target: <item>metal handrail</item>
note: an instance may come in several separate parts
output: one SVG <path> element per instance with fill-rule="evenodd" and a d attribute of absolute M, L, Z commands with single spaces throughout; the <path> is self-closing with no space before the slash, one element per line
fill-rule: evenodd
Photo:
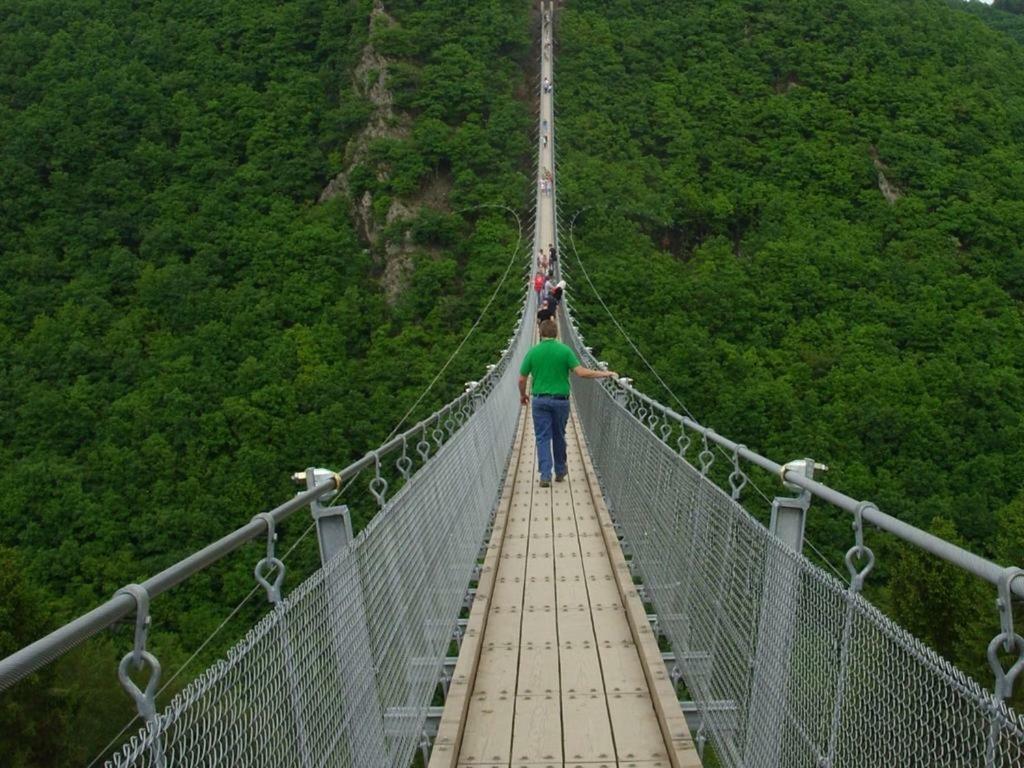
<path fill-rule="evenodd" d="M 759 454 L 723 436 L 645 395 L 628 383 L 619 381 L 618 386 L 680 424 L 705 437 L 712 442 L 779 477 L 781 481 L 802 488 L 813 496 L 853 514 L 860 512 L 864 520 L 893 535 L 998 586 L 1006 572 L 1006 568 L 881 511 L 874 506 L 857 500 L 845 494 Z M 1024 583 L 1019 580 L 1013 584 L 1013 593 L 1024 598 Z"/>
<path fill-rule="evenodd" d="M 0 693 L 23 678 L 63 655 L 85 640 L 136 611 L 136 599 L 127 593 L 120 592 L 104 603 L 0 661 Z M 262 519 L 255 519 L 199 551 L 167 568 L 141 584 L 150 597 L 163 593 L 267 531 L 267 522 Z M 323 494 L 337 488 L 337 475 L 282 504 L 269 513 L 278 523 Z"/>

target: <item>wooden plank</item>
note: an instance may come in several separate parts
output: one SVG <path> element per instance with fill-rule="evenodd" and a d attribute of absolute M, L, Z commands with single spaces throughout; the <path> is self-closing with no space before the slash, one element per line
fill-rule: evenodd
<path fill-rule="evenodd" d="M 602 680 L 602 674 L 598 650 L 593 640 L 581 641 L 572 641 L 562 640 L 559 645 L 559 654 L 562 694 L 585 695 L 598 695 L 603 696 L 605 692 Z"/>
<path fill-rule="evenodd" d="M 560 608 L 557 615 L 558 632 L 560 637 L 569 640 L 595 639 L 595 635 L 591 615 L 587 603 L 579 606 L 571 606 L 566 609 Z"/>
<path fill-rule="evenodd" d="M 529 539 L 521 533 L 515 533 L 509 526 L 506 531 L 505 542 L 502 551 L 501 559 L 520 559 L 526 557 L 529 549 Z"/>
<path fill-rule="evenodd" d="M 610 714 L 617 752 L 619 759 L 634 760 L 667 760 L 668 756 L 663 738 L 650 696 L 647 692 L 636 694 L 609 694 L 608 699 L 608 710 Z"/>
<path fill-rule="evenodd" d="M 593 623 L 595 636 L 598 641 L 608 641 L 612 642 L 633 641 L 633 637 L 624 612 L 621 607 L 605 604 L 592 605 L 591 619 Z"/>
<path fill-rule="evenodd" d="M 525 567 L 528 584 L 532 580 L 534 583 L 539 582 L 549 581 L 553 582 L 555 575 L 555 559 L 550 551 L 548 552 L 531 552 L 530 556 L 526 558 Z"/>
<path fill-rule="evenodd" d="M 515 703 L 515 697 L 511 695 L 480 695 L 474 694 L 471 698 L 471 702 L 463 735 L 458 759 L 460 763 L 479 763 L 488 762 L 509 764 L 511 754 L 513 719 Z"/>
<path fill-rule="evenodd" d="M 488 617 L 483 637 L 485 643 L 518 645 L 520 638 L 521 620 L 518 611 L 516 613 L 506 612 Z"/>
<path fill-rule="evenodd" d="M 485 694 L 492 697 L 499 695 L 514 695 L 516 691 L 517 675 L 517 668 L 519 660 L 519 649 L 511 644 L 485 646 L 480 656 L 472 695 Z"/>
<path fill-rule="evenodd" d="M 587 582 L 588 593 L 592 604 L 603 608 L 622 610 L 624 609 L 622 599 L 614 583 L 609 580 L 596 580 Z"/>
<path fill-rule="evenodd" d="M 581 530 L 577 538 L 580 551 L 584 558 L 600 555 L 602 558 L 607 559 L 607 552 L 603 535 L 598 528 L 591 532 L 585 532 Z"/>
<path fill-rule="evenodd" d="M 556 612 L 553 606 L 540 607 L 528 606 L 523 609 L 521 632 L 522 642 L 545 643 L 557 643 Z"/>
<path fill-rule="evenodd" d="M 612 737 L 605 697 L 602 695 L 572 694 L 562 693 L 562 713 L 565 729 L 565 760 L 582 763 L 613 760 L 615 756 L 615 748 Z"/>
<path fill-rule="evenodd" d="M 526 763 L 553 761 L 561 762 L 562 750 L 562 726 L 558 693 L 535 696 L 517 696 L 513 740 L 512 755 L 516 761 Z"/>
<path fill-rule="evenodd" d="M 575 536 L 571 537 L 565 536 L 559 536 L 554 539 L 553 545 L 556 562 L 556 567 L 567 558 L 579 558 L 580 546 L 578 541 Z"/>
<path fill-rule="evenodd" d="M 556 590 L 556 601 L 560 610 L 578 606 L 582 607 L 589 603 L 589 590 L 588 585 L 582 576 L 582 572 L 568 576 L 559 571 L 555 586 Z"/>
<path fill-rule="evenodd" d="M 556 643 L 527 641 L 521 645 L 518 655 L 518 671 L 516 690 L 516 695 L 543 695 L 557 693 L 560 687 L 559 666 L 559 651 Z"/>
<path fill-rule="evenodd" d="M 524 588 L 523 577 L 517 575 L 509 577 L 500 576 L 495 582 L 491 590 L 490 601 L 491 605 L 512 605 L 521 603 Z"/>
<path fill-rule="evenodd" d="M 609 695 L 619 693 L 644 693 L 648 691 L 648 686 L 635 644 L 631 642 L 616 643 L 605 641 L 597 644 L 597 652 L 599 656 L 605 688 Z"/>
<path fill-rule="evenodd" d="M 592 578 L 597 579 L 601 578 L 616 577 L 616 572 L 612 563 L 606 560 L 602 560 L 597 558 L 581 558 L 580 562 L 588 578 Z M 632 584 L 632 577 L 628 570 L 628 566 L 626 566 L 627 570 L 624 577 Z"/>
<path fill-rule="evenodd" d="M 556 585 L 552 576 L 537 577 L 532 575 L 527 577 L 523 594 L 521 600 L 524 608 L 550 608 L 555 605 L 556 591 Z"/>

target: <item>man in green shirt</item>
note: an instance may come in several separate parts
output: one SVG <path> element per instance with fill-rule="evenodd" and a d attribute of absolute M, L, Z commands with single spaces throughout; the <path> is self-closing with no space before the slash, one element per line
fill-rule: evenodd
<path fill-rule="evenodd" d="M 533 375 L 532 414 L 536 439 L 541 488 L 550 486 L 553 463 L 556 481 L 563 481 L 567 473 L 565 430 L 569 415 L 569 372 L 584 378 L 601 378 L 618 377 L 614 371 L 593 370 L 582 366 L 572 349 L 557 340 L 557 322 L 550 318 L 541 322 L 539 326 L 541 341 L 527 352 L 520 369 L 519 389 L 521 405 L 531 404 L 526 392 L 528 376 Z"/>

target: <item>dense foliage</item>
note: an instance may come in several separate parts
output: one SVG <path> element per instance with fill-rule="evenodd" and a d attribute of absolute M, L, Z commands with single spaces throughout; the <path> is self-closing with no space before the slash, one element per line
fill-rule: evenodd
<path fill-rule="evenodd" d="M 996 0 L 990 6 L 976 0 L 967 1 L 963 0 L 948 0 L 951 6 L 960 10 L 965 10 L 978 16 L 990 26 L 1006 34 L 1024 45 L 1024 0 Z"/>
<path fill-rule="evenodd" d="M 832 466 L 827 481 L 916 525 L 935 530 L 1003 563 L 1024 564 L 1024 320 L 1024 77 L 1024 47 L 973 15 L 936 0 L 817 2 L 813 0 L 578 0 L 561 14 L 558 89 L 561 205 L 567 219 L 585 207 L 574 225 L 579 255 L 611 309 L 676 393 L 704 423 L 779 460 L 810 455 Z M 879 558 L 871 595 L 906 626 L 983 681 L 989 680 L 984 644 L 998 631 L 994 589 L 868 532 Z M 646 390 L 671 402 L 606 316 L 575 266 L 573 298 L 589 338 L 617 370 L 632 373 Z M 811 514 L 808 537 L 843 574 L 842 555 L 852 542 L 848 517 L 819 505 Z M 766 493 L 779 493 L 776 481 L 765 478 Z"/>
<path fill-rule="evenodd" d="M 5 655 L 109 596 L 119 586 L 151 575 L 291 494 L 288 472 L 311 465 L 341 467 L 386 436 L 468 330 L 508 264 L 519 234 L 512 216 L 477 203 L 523 204 L 531 160 L 521 61 L 529 45 L 528 9 L 499 2 L 395 2 L 371 24 L 370 0 L 245 2 L 12 0 L 0 14 L 0 349 L 0 587 L 0 655 Z M 1 698 L 0 761 L 9 766 L 84 764 L 129 719 L 132 707 L 113 676 L 117 657 L 131 644 L 126 630 L 96 641 Z M 157 601 L 152 646 L 170 675 L 251 588 L 255 546 Z M 495 306 L 412 419 L 451 397 L 493 360 L 507 336 L 521 290 L 518 264 Z M 266 608 L 255 599 L 203 656 L 218 652 Z M 287 582 L 293 586 L 316 557 L 311 536 L 294 555 Z M 341 173 L 348 187 L 318 203 L 324 186 Z M 281 547 L 288 547 L 309 522 L 301 519 L 284 532 Z M 394 111 L 382 118 L 374 96 L 394 94 Z M 200 658 L 161 699 L 161 703 L 203 665 Z M 364 199 L 371 205 L 369 225 L 355 213 Z M 378 278 L 396 272 L 386 292 Z"/>
<path fill-rule="evenodd" d="M 0 456 L 0 656 L 14 650 L 131 582 L 148 576 L 288 495 L 287 471 L 311 465 L 341 466 L 387 436 L 472 324 L 507 264 L 518 233 L 509 215 L 481 204 L 521 205 L 529 185 L 528 4 L 486 0 L 167 2 L 11 0 L 0 14 Z M 579 253 L 603 296 L 669 384 L 702 420 L 776 458 L 812 455 L 831 464 L 830 483 L 1005 563 L 1024 564 L 1024 328 L 1019 307 L 1024 294 L 1024 37 L 1018 0 L 1000 0 L 995 8 L 922 0 L 894 4 L 873 0 L 573 0 L 560 15 L 558 77 L 561 209 L 586 209 L 575 224 Z M 126 628 L 92 642 L 0 698 L 0 754 L 9 766 L 81 764 L 94 756 L 132 712 L 111 671 L 130 641 Z M 979 678 L 987 678 L 982 646 L 996 629 L 990 588 L 869 532 L 880 558 L 871 595 L 914 632 Z M 152 648 L 175 671 L 250 588 L 255 547 L 158 600 Z M 521 287 L 515 279 L 412 419 L 435 407 L 491 360 L 507 336 Z M 598 305 L 569 251 L 574 305 L 602 355 L 664 398 Z M 820 507 L 812 514 L 808 536 L 835 565 L 849 543 L 849 519 Z M 254 600 L 167 692 L 161 702 L 266 609 Z M 316 561 L 309 537 L 290 560 L 290 585 Z M 306 522 L 284 530 L 282 547 L 294 543 Z"/>

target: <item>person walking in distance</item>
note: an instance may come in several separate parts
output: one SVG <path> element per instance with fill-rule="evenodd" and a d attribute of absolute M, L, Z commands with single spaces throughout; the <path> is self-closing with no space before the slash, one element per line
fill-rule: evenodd
<path fill-rule="evenodd" d="M 571 348 L 557 340 L 557 322 L 553 319 L 546 319 L 539 324 L 541 341 L 527 352 L 520 369 L 519 389 L 521 405 L 531 405 L 538 459 L 541 487 L 550 487 L 553 470 L 555 482 L 562 482 L 567 474 L 567 460 L 565 434 L 569 413 L 569 372 L 583 378 L 618 378 L 617 372 L 588 369 L 583 366 Z M 533 380 L 532 402 L 526 392 L 528 379 L 531 375 Z"/>
<path fill-rule="evenodd" d="M 537 320 L 540 322 L 554 317 L 557 309 L 557 304 L 552 298 L 543 300 L 537 314 Z"/>
<path fill-rule="evenodd" d="M 552 304 L 553 308 L 556 308 L 561 302 L 566 284 L 564 280 L 560 280 L 554 287 L 550 293 L 549 300 Z"/>

